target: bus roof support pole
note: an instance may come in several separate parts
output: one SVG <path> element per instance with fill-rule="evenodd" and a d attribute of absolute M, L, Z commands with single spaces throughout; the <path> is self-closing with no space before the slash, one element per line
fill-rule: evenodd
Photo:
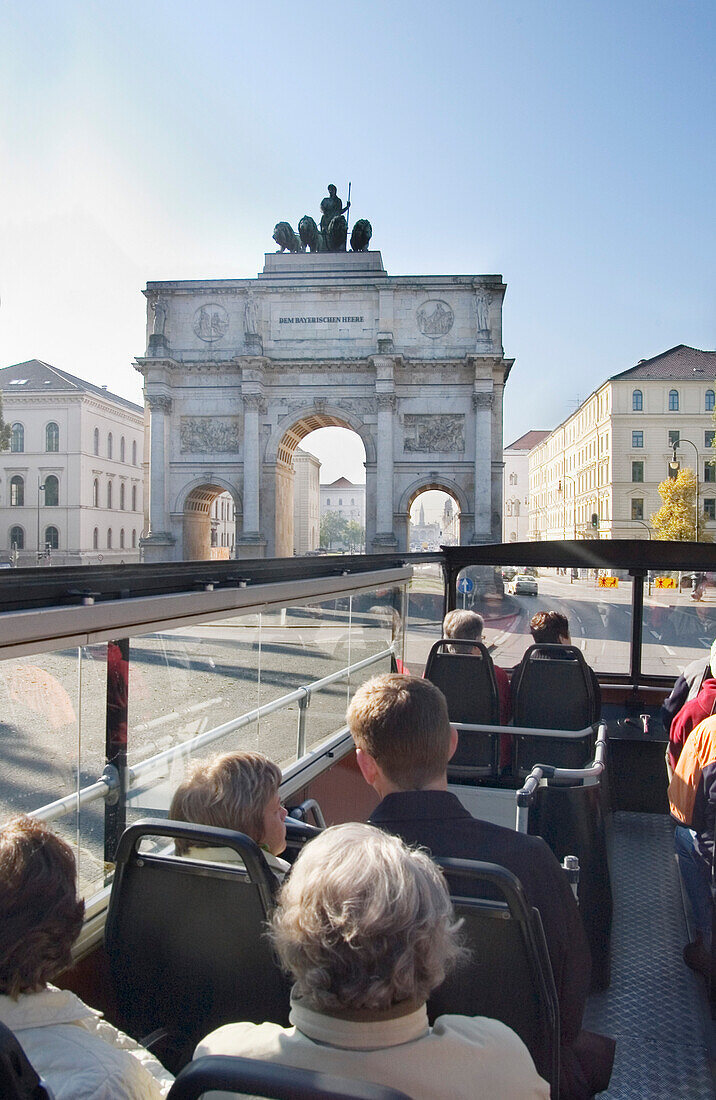
<path fill-rule="evenodd" d="M 632 626 L 630 676 L 632 689 L 636 690 L 641 679 L 643 619 L 643 594 L 645 571 L 641 570 L 629 571 L 633 581 L 632 592 Z"/>
<path fill-rule="evenodd" d="M 106 765 L 114 766 L 119 781 L 118 798 L 105 803 L 104 856 L 105 862 L 114 862 L 118 841 L 126 827 L 127 763 L 128 696 L 129 678 L 129 638 L 107 642 L 107 676 L 105 753 Z"/>

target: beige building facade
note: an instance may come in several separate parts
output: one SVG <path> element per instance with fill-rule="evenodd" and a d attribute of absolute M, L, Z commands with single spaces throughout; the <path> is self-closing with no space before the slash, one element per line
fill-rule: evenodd
<path fill-rule="evenodd" d="M 531 430 L 520 437 L 504 449 L 503 454 L 504 465 L 503 476 L 503 543 L 528 541 L 529 532 L 529 452 L 550 433 L 545 430 Z"/>
<path fill-rule="evenodd" d="M 293 530 L 295 555 L 303 555 L 318 548 L 320 539 L 320 460 L 313 455 L 297 447 L 293 456 L 294 480 L 294 521 Z"/>
<path fill-rule="evenodd" d="M 143 532 L 143 481 L 144 412 L 140 406 L 36 359 L 0 369 L 4 419 L 12 428 L 10 451 L 0 452 L 0 561 L 21 566 L 40 564 L 72 565 L 139 561 L 139 542 Z"/>
<path fill-rule="evenodd" d="M 716 466 L 712 465 L 713 453 L 716 353 L 680 345 L 608 379 L 577 410 L 529 453 L 529 539 L 624 538 L 648 537 L 652 516 L 662 505 L 657 485 L 666 478 L 675 442 L 680 466 L 698 470 L 701 507 L 711 521 L 707 526 L 716 531 Z"/>

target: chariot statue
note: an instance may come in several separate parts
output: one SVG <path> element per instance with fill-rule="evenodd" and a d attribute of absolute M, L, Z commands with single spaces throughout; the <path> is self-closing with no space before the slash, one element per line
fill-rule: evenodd
<path fill-rule="evenodd" d="M 337 252 L 346 251 L 348 232 L 348 223 L 345 215 L 349 216 L 350 206 L 350 183 L 348 193 L 348 199 L 344 207 L 334 184 L 328 184 L 328 195 L 322 199 L 320 206 L 321 212 L 320 225 L 308 213 L 302 217 L 298 224 L 298 234 L 295 233 L 290 223 L 281 220 L 274 228 L 273 238 L 279 246 L 278 251 L 303 252 L 307 249 L 311 252 Z M 355 223 L 350 239 L 351 250 L 355 252 L 367 251 L 372 234 L 372 225 L 365 219 L 360 219 Z"/>

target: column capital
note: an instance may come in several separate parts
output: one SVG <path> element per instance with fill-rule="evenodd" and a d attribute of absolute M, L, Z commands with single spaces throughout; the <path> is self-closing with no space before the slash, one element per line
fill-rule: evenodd
<path fill-rule="evenodd" d="M 150 394 L 145 394 L 145 402 L 153 413 L 156 410 L 166 413 L 170 413 L 172 408 L 172 398 L 167 394 L 157 393 L 159 394 Z"/>
<path fill-rule="evenodd" d="M 493 403 L 493 392 L 477 391 L 472 394 L 473 407 L 477 410 L 484 409 L 492 409 Z"/>
<path fill-rule="evenodd" d="M 376 396 L 378 409 L 391 411 L 395 409 L 397 400 L 394 392 L 377 392 Z"/>
<path fill-rule="evenodd" d="M 261 411 L 264 405 L 263 395 L 259 393 L 247 393 L 241 395 L 245 410 L 254 410 L 258 412 Z"/>

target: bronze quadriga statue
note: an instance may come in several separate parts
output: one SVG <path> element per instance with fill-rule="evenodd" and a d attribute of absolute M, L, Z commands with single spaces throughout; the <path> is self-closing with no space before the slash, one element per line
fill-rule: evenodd
<path fill-rule="evenodd" d="M 349 190 L 349 200 L 344 207 L 334 184 L 329 184 L 328 194 L 320 203 L 321 212 L 320 227 L 310 215 L 303 215 L 298 224 L 298 235 L 294 232 L 290 223 L 283 221 L 276 224 L 274 231 L 273 238 L 279 246 L 278 251 L 302 252 L 307 249 L 311 252 L 337 252 L 346 250 L 348 227 L 345 215 L 350 210 L 350 186 Z M 358 219 L 351 235 L 351 251 L 367 251 L 372 234 L 372 224 L 365 219 Z"/>

